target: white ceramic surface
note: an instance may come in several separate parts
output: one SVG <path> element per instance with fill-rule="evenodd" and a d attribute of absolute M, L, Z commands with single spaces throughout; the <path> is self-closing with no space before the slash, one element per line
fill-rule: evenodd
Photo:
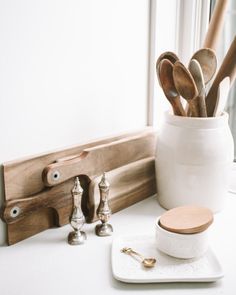
<path fill-rule="evenodd" d="M 223 207 L 229 184 L 229 177 L 234 155 L 234 147 L 232 135 L 228 125 L 228 114 L 224 112 L 221 116 L 217 117 L 200 118 L 182 117 L 173 115 L 168 112 L 165 115 L 163 123 L 157 138 L 156 159 L 157 194 L 160 205 L 167 209 L 171 209 L 175 207 L 191 204 L 207 207 L 214 212 L 220 211 Z"/>
<path fill-rule="evenodd" d="M 210 248 L 207 253 L 198 259 L 178 259 L 167 255 L 156 249 L 155 238 L 154 236 L 148 236 L 144 235 L 134 236 L 130 236 L 123 236 L 115 238 L 112 245 L 112 269 L 113 275 L 116 279 L 124 282 L 133 283 L 174 282 L 208 282 L 215 281 L 223 277 L 223 271 L 216 257 Z M 156 257 L 157 261 L 157 265 L 151 269 L 144 269 L 139 262 L 128 255 L 120 252 L 121 249 L 126 246 L 131 247 L 146 256 L 152 257 Z"/>
<path fill-rule="evenodd" d="M 236 165 L 235 161 L 232 165 L 232 169 L 230 179 L 229 192 L 232 193 L 236 194 Z"/>
<path fill-rule="evenodd" d="M 156 247 L 161 251 L 171 256 L 178 258 L 186 259 L 199 257 L 203 255 L 207 251 L 208 247 L 208 234 L 209 228 L 202 232 L 195 234 L 180 234 L 171 232 L 164 229 L 159 225 L 159 221 L 160 217 L 156 221 L 155 227 L 156 233 Z"/>

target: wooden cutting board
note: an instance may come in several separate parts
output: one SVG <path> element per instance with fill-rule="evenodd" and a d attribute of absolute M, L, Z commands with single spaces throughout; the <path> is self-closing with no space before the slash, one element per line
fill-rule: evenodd
<path fill-rule="evenodd" d="M 104 171 L 111 173 L 111 201 L 112 211 L 115 212 L 153 194 L 156 192 L 155 182 L 154 159 L 156 140 L 156 135 L 152 128 L 145 128 L 147 129 L 137 132 L 125 134 L 79 145 L 68 149 L 3 164 L 5 198 L 5 202 L 2 211 L 2 218 L 7 224 L 7 240 L 9 245 L 13 244 L 51 227 L 64 225 L 68 223 L 72 208 L 71 190 L 73 186 L 75 176 L 79 176 L 84 191 L 82 199 L 82 208 L 88 222 L 96 221 L 96 207 L 98 204 L 98 196 L 95 188 L 100 174 Z M 127 189 L 124 186 L 124 177 L 128 178 Z M 56 172 L 58 177 L 54 178 Z M 143 177 L 144 183 L 141 182 Z M 122 182 L 122 186 L 118 185 Z"/>

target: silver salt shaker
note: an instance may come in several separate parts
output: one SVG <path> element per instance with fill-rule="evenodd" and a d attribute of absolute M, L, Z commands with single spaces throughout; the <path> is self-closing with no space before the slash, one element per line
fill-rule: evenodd
<path fill-rule="evenodd" d="M 72 214 L 70 219 L 70 223 L 74 230 L 74 231 L 70 232 L 68 236 L 68 243 L 71 245 L 76 245 L 83 244 L 87 237 L 86 236 L 85 232 L 81 231 L 81 229 L 85 222 L 85 218 L 81 208 L 81 202 L 82 198 L 83 190 L 80 184 L 79 178 L 77 177 L 76 176 L 74 186 L 71 192 L 72 192 L 73 202 L 73 209 Z"/>
<path fill-rule="evenodd" d="M 108 197 L 109 195 L 109 188 L 110 186 L 106 178 L 106 176 L 104 172 L 101 179 L 101 180 L 99 184 L 100 198 L 100 202 L 97 211 L 97 215 L 102 224 L 98 224 L 95 229 L 96 235 L 101 236 L 109 236 L 112 234 L 113 230 L 112 225 L 108 224 L 108 220 L 109 220 L 112 213 L 109 207 Z"/>

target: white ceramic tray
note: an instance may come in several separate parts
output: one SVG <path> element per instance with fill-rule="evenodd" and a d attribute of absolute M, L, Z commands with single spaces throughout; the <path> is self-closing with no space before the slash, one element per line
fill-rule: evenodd
<path fill-rule="evenodd" d="M 113 276 L 118 280 L 130 283 L 177 282 L 210 282 L 215 281 L 223 277 L 223 271 L 216 257 L 210 248 L 205 255 L 197 259 L 179 259 L 171 257 L 161 252 L 156 249 L 154 236 L 140 236 L 128 236 L 118 237 L 113 240 L 112 251 L 112 268 Z M 130 247 L 147 257 L 155 257 L 157 260 L 157 265 L 151 269 L 146 269 L 136 260 L 130 256 L 119 251 L 124 247 Z"/>

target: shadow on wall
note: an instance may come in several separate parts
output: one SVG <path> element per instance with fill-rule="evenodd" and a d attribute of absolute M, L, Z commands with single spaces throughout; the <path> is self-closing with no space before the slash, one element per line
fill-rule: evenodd
<path fill-rule="evenodd" d="M 6 226 L 4 222 L 0 219 L 0 246 L 2 246 L 6 244 Z M 0 209 L 2 205 L 4 200 L 4 192 L 3 175 L 3 167 L 4 166 L 0 165 Z"/>

